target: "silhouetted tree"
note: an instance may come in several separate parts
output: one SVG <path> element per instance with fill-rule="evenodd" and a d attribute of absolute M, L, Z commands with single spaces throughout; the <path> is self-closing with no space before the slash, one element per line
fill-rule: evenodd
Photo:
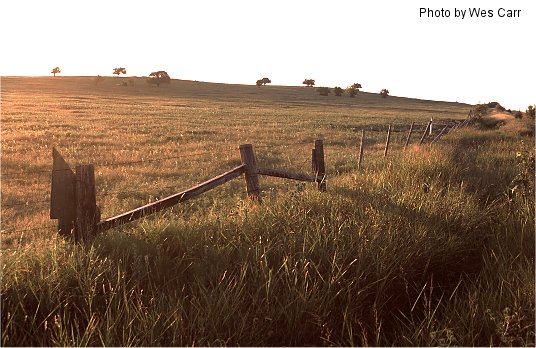
<path fill-rule="evenodd" d="M 313 87 L 315 84 L 315 80 L 313 79 L 306 79 L 301 83 L 304 84 L 308 87 Z"/>
<path fill-rule="evenodd" d="M 117 68 L 114 68 L 113 74 L 116 74 L 118 76 L 121 74 L 126 74 L 126 69 L 121 67 Z"/>
<path fill-rule="evenodd" d="M 157 71 L 151 73 L 147 81 L 148 83 L 155 84 L 156 84 L 158 88 L 161 83 L 165 83 L 169 84 L 171 79 L 170 78 L 170 77 L 166 71 Z"/>
<path fill-rule="evenodd" d="M 380 94 L 382 98 L 386 98 L 389 94 L 389 91 L 386 89 L 382 89 L 380 92 Z"/>
<path fill-rule="evenodd" d="M 271 80 L 269 78 L 265 77 L 261 79 L 256 81 L 256 84 L 259 88 L 262 85 L 266 85 L 267 83 L 271 83 Z"/>
<path fill-rule="evenodd" d="M 341 87 L 334 87 L 334 91 L 335 95 L 340 97 L 344 91 Z"/>
<path fill-rule="evenodd" d="M 357 90 L 358 92 L 360 88 L 362 88 L 361 84 L 357 83 L 355 83 L 350 86 L 350 87 Z"/>
<path fill-rule="evenodd" d="M 55 77 L 57 73 L 61 73 L 61 71 L 59 67 L 54 67 L 56 68 L 53 68 L 51 72 L 54 76 Z"/>
<path fill-rule="evenodd" d="M 329 88 L 327 87 L 318 87 L 316 90 L 320 95 L 325 96 L 329 96 L 327 95 L 331 92 Z"/>

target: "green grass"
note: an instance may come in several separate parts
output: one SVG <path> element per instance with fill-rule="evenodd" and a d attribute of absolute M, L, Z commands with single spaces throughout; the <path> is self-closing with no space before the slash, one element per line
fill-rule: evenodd
<path fill-rule="evenodd" d="M 169 88 L 156 89 L 138 83 L 132 88 L 115 87 L 111 78 L 95 89 L 90 79 L 2 79 L 2 174 L 17 170 L 48 169 L 50 144 L 56 143 L 71 161 L 141 160 L 150 154 L 160 157 L 251 142 L 257 145 L 258 162 L 308 171 L 311 146 L 315 138 L 325 138 L 329 191 L 319 193 L 314 185 L 261 177 L 264 202 L 258 206 L 244 199 L 243 181 L 238 179 L 185 204 L 132 224 L 99 235 L 91 245 L 74 245 L 57 237 L 52 229 L 2 235 L 2 346 L 52 345 L 165 346 L 204 345 L 302 345 L 534 346 L 534 138 L 500 130 L 464 129 L 449 135 L 435 146 L 413 146 L 404 154 L 401 150 L 405 133 L 396 134 L 391 155 L 385 160 L 380 152 L 383 133 L 368 141 L 363 172 L 356 172 L 357 127 L 427 121 L 431 115 L 462 119 L 468 106 L 362 95 L 352 98 L 320 97 L 307 88 L 228 86 L 173 81 Z M 214 155 L 171 163 L 148 163 L 122 168 L 97 166 L 97 188 L 104 188 L 98 200 L 106 215 L 145 203 L 150 194 L 174 192 L 232 167 L 238 158 L 236 149 L 229 155 Z M 29 174 L 18 187 L 2 177 L 2 202 L 12 202 L 47 189 L 48 177 Z M 2 208 L 2 230 L 19 229 L 46 219 L 46 207 L 29 212 Z M 173 183 L 177 172 L 181 174 L 177 189 L 158 189 Z M 174 137 L 171 129 L 180 129 L 184 137 Z M 89 110 L 80 115 L 69 114 L 83 107 Z M 31 154 L 20 151 L 33 145 Z M 48 93 L 35 92 L 46 85 Z M 147 107 L 137 104 L 146 99 Z"/>

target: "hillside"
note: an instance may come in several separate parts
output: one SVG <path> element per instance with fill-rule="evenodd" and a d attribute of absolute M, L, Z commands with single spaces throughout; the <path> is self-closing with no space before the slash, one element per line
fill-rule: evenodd
<path fill-rule="evenodd" d="M 463 113 L 469 106 L 468 104 L 415 99 L 392 96 L 384 99 L 375 93 L 359 92 L 356 98 L 350 98 L 345 94 L 341 97 L 337 97 L 332 94 L 326 97 L 319 96 L 315 88 L 268 85 L 259 88 L 253 85 L 239 85 L 190 81 L 173 79 L 169 85 L 162 85 L 158 87 L 146 83 L 146 78 L 136 77 L 104 77 L 97 85 L 94 77 L 58 77 L 2 77 L 2 93 L 8 96 L 12 93 L 24 91 L 36 93 L 40 92 L 52 95 L 56 93 L 61 94 L 70 93 L 74 95 L 119 95 L 148 98 L 152 97 L 210 99 L 212 101 L 237 101 L 243 99 L 253 102 L 258 102 L 270 104 L 286 104 L 290 107 L 298 107 L 304 104 L 313 106 L 372 107 L 387 109 L 393 108 L 409 111 L 425 111 L 456 114 Z M 120 86 L 124 82 L 128 86 Z"/>
<path fill-rule="evenodd" d="M 120 78 L 106 78 L 96 86 L 92 77 L 18 78 L 2 77 L 1 240 L 1 329 L 3 346 L 366 346 L 534 346 L 534 302 L 534 131 L 534 119 L 526 116 L 516 119 L 491 113 L 495 123 L 490 127 L 475 119 L 470 126 L 457 128 L 432 145 L 431 141 L 450 120 L 465 120 L 472 106 L 361 93 L 355 98 L 318 95 L 312 88 L 298 87 L 224 85 L 174 80 L 169 86 L 153 87 L 138 79 L 122 87 Z M 324 141 L 327 192 L 320 192 L 315 184 L 261 176 L 262 204 L 247 199 L 242 176 L 196 198 L 146 218 L 106 231 L 84 245 L 59 236 L 49 213 L 53 146 L 73 168 L 77 164 L 95 164 L 96 201 L 103 219 L 169 196 L 240 165 L 239 144 L 253 144 L 258 166 L 312 174 L 311 149 L 318 138 Z M 365 135 L 363 165 L 357 168 L 362 130 Z M 384 151 L 388 126 L 393 125 L 388 156 Z M 431 117 L 435 120 L 432 136 L 424 128 Z M 411 122 L 415 130 L 404 151 Z"/>

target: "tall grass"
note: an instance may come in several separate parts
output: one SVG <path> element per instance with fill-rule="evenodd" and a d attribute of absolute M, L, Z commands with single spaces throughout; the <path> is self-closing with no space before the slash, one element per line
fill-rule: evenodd
<path fill-rule="evenodd" d="M 183 82 L 156 90 L 145 85 L 119 91 L 110 79 L 97 87 L 89 80 L 72 78 L 48 80 L 13 78 L 2 82 L 2 173 L 48 169 L 50 145 L 59 145 L 69 161 L 134 161 L 153 156 L 163 157 L 209 149 L 210 154 L 199 158 L 121 167 L 97 166 L 98 201 L 107 216 L 165 194 L 167 185 L 174 192 L 237 164 L 238 153 L 215 153 L 215 149 L 253 141 L 259 164 L 307 171 L 311 144 L 316 138 L 326 138 L 327 193 L 318 192 L 314 185 L 296 184 L 285 180 L 261 178 L 264 202 L 260 206 L 243 199 L 243 184 L 238 180 L 150 218 L 101 234 L 89 245 L 75 245 L 58 237 L 53 229 L 2 235 L 1 329 L 3 346 L 61 346 L 310 345 L 462 345 L 534 345 L 534 139 L 513 131 L 464 129 L 449 135 L 435 146 L 413 146 L 402 154 L 401 139 L 393 138 L 393 150 L 385 160 L 381 155 L 380 137 L 370 137 L 361 173 L 356 171 L 357 138 L 354 127 L 427 119 L 438 114 L 453 118 L 466 113 L 461 105 L 360 95 L 354 99 L 318 99 L 305 89 L 231 87 Z M 46 198 L 49 180 L 32 173 L 9 179 L 2 175 L 2 204 L 22 203 L 28 195 Z M 47 218 L 46 207 L 33 207 L 28 217 L 18 217 L 19 207 L 2 208 L 2 229 L 22 228 Z"/>
<path fill-rule="evenodd" d="M 219 213 L 197 211 L 187 218 L 168 213 L 100 236 L 89 246 L 72 245 L 57 238 L 45 245 L 27 245 L 3 256 L 2 307 L 2 345 L 110 345 L 114 346 L 181 345 L 533 345 L 534 341 L 534 204 L 533 179 L 523 192 L 508 196 L 508 186 L 522 168 L 517 155 L 503 156 L 491 144 L 482 149 L 480 142 L 495 134 L 470 132 L 461 132 L 443 145 L 391 159 L 381 168 L 343 174 L 328 182 L 328 193 L 319 193 L 312 187 L 290 189 L 286 192 L 269 195 L 260 207 L 235 198 Z M 503 147 L 515 149 L 518 139 L 503 139 Z M 501 163 L 482 167 L 483 162 Z M 476 165 L 481 171 L 466 169 Z M 457 146 L 465 147 L 462 155 Z"/>

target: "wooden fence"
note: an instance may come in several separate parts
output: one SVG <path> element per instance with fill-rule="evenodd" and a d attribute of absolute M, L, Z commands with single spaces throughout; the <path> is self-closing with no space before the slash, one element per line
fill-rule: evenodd
<path fill-rule="evenodd" d="M 188 200 L 224 184 L 243 175 L 245 179 L 247 197 L 258 203 L 262 202 L 259 175 L 310 182 L 317 182 L 319 191 L 327 191 L 324 152 L 324 144 L 322 140 L 316 140 L 311 152 L 311 167 L 314 175 L 258 166 L 252 144 L 244 144 L 239 146 L 241 165 L 186 190 L 107 219 L 101 221 L 100 210 L 96 203 L 95 169 L 93 164 L 76 165 L 74 172 L 55 147 L 52 151 L 53 163 L 51 186 L 50 219 L 58 219 L 58 231 L 61 235 L 73 237 L 75 241 L 88 241 L 98 233 L 139 219 Z M 440 127 L 441 131 L 437 135 L 429 144 L 436 142 L 443 136 L 467 124 L 467 119 L 466 121 L 451 121 Z M 358 157 L 358 170 L 361 170 L 364 154 L 365 132 L 362 128 Z M 431 134 L 433 120 L 430 120 L 424 129 L 418 145 L 422 145 L 427 137 Z M 391 137 L 394 128 L 389 124 L 383 156 L 387 158 Z M 404 147 L 406 151 L 414 129 L 414 123 L 411 123 Z"/>
<path fill-rule="evenodd" d="M 94 164 L 77 165 L 74 172 L 58 151 L 54 147 L 52 152 L 53 162 L 50 209 L 50 219 L 58 219 L 58 232 L 65 236 L 71 236 L 78 241 L 88 241 L 98 233 L 139 219 L 188 200 L 224 184 L 229 181 L 244 175 L 245 179 L 247 196 L 258 203 L 262 201 L 259 177 L 261 175 L 318 183 L 318 190 L 326 191 L 325 163 L 324 159 L 323 140 L 315 140 L 315 146 L 312 150 L 313 155 L 311 160 L 315 175 L 311 175 L 258 166 L 252 144 L 240 145 L 239 150 L 242 164 L 224 173 L 188 189 L 159 200 L 104 220 L 100 219 L 100 210 L 96 203 L 96 193 L 94 173 Z"/>

